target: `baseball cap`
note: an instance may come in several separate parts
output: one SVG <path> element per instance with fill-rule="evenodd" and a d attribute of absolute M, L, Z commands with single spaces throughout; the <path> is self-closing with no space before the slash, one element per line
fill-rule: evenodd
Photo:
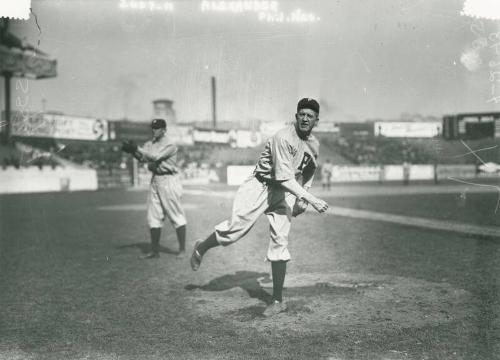
<path fill-rule="evenodd" d="M 319 113 L 320 106 L 318 102 L 315 100 L 311 98 L 304 98 L 300 100 L 297 105 L 297 112 L 298 112 L 302 109 L 310 109 L 316 112 L 317 113 Z"/>
<path fill-rule="evenodd" d="M 154 129 L 159 129 L 161 128 L 166 129 L 166 121 L 163 119 L 154 119 L 153 121 L 152 119 L 151 128 Z"/>

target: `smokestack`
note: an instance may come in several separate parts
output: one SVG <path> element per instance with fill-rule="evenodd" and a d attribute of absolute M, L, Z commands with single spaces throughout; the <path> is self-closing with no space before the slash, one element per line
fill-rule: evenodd
<path fill-rule="evenodd" d="M 153 101 L 153 118 L 162 118 L 166 121 L 168 126 L 176 126 L 176 114 L 173 108 L 173 101 L 168 99 L 158 99 Z"/>

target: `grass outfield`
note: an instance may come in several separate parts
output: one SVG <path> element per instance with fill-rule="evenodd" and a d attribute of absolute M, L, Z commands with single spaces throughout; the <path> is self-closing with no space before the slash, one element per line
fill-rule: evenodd
<path fill-rule="evenodd" d="M 261 315 L 270 292 L 269 264 L 263 261 L 267 247 L 268 225 L 264 216 L 243 240 L 227 248 L 217 248 L 207 254 L 199 271 L 192 273 L 187 260 L 175 259 L 176 245 L 174 230 L 167 224 L 163 234 L 161 259 L 154 261 L 140 260 L 139 256 L 148 249 L 148 235 L 145 223 L 145 192 L 109 191 L 103 192 L 14 195 L 0 196 L 0 359 L 491 359 L 500 358 L 499 239 L 470 237 L 462 234 L 345 217 L 307 213 L 293 221 L 290 249 L 293 259 L 288 266 L 285 295 L 290 310 L 270 320 Z M 457 201 L 460 193 L 363 196 L 344 196 L 338 187 L 327 200 L 339 206 L 438 219 L 461 221 L 478 225 L 499 225 L 494 214 L 497 193 L 472 193 Z M 231 194 L 225 194 L 217 187 L 203 195 L 192 191 L 184 199 L 189 225 L 189 249 L 194 238 L 206 236 L 215 224 L 230 215 Z"/>
<path fill-rule="evenodd" d="M 399 194 L 396 196 L 386 196 L 382 199 L 378 196 L 348 197 L 343 197 L 341 191 L 336 191 L 335 187 L 331 191 L 335 198 L 331 201 L 331 205 L 360 209 L 370 210 L 388 213 L 435 219 L 456 221 L 464 223 L 492 226 L 500 226 L 500 208 L 496 209 L 500 194 L 498 191 L 480 192 L 470 192 L 470 187 L 457 187 L 457 192 L 443 193 L 413 194 Z"/>

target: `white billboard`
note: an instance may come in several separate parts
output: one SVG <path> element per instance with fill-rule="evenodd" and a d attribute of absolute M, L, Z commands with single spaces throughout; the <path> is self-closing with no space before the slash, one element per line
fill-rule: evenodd
<path fill-rule="evenodd" d="M 167 128 L 167 136 L 174 144 L 179 145 L 193 145 L 193 130 L 191 126 L 177 125 L 172 125 Z"/>
<path fill-rule="evenodd" d="M 107 120 L 83 117 L 51 114 L 39 114 L 31 113 L 27 114 L 19 113 L 14 113 L 11 123 L 11 135 L 15 136 L 48 138 L 99 141 L 108 141 L 108 124 Z"/>
<path fill-rule="evenodd" d="M 435 173 L 434 165 L 430 165 L 421 164 L 417 165 L 411 165 L 409 174 L 410 180 L 429 180 L 434 178 L 434 171 Z"/>
<path fill-rule="evenodd" d="M 249 148 L 257 146 L 262 143 L 262 136 L 260 132 L 248 130 L 231 130 L 229 133 L 231 146 L 238 148 Z"/>
<path fill-rule="evenodd" d="M 46 166 L 41 169 L 34 167 L 22 168 L 18 169 L 12 168 L 8 168 L 0 171 L 0 193 L 29 193 L 48 192 L 71 191 L 94 190 L 98 190 L 98 179 L 96 171 L 91 169 L 72 169 L 57 167 L 54 169 Z"/>
<path fill-rule="evenodd" d="M 332 172 L 331 181 L 336 182 L 347 182 L 370 181 L 379 181 L 381 178 L 381 172 L 382 170 L 380 166 L 333 166 Z"/>
<path fill-rule="evenodd" d="M 193 129 L 193 141 L 197 143 L 208 143 L 229 144 L 230 141 L 229 132 L 230 131 L 211 130 L 197 129 Z"/>
<path fill-rule="evenodd" d="M 332 122 L 323 122 L 320 120 L 317 125 L 314 129 L 313 131 L 315 132 L 324 133 L 339 133 L 340 130 L 338 125 Z"/>
<path fill-rule="evenodd" d="M 374 122 L 374 132 L 375 136 L 395 137 L 404 138 L 430 138 L 438 136 L 442 134 L 442 123 L 438 122 Z"/>

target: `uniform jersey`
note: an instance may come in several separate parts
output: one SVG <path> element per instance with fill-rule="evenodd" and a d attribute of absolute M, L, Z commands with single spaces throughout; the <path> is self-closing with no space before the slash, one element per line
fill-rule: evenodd
<path fill-rule="evenodd" d="M 306 171 L 311 174 L 306 177 L 308 183 L 312 182 L 312 175 L 317 168 L 317 164 L 316 160 L 319 154 L 319 142 L 312 134 L 305 140 L 300 138 L 297 133 L 295 126 L 291 125 L 279 131 L 272 137 L 267 142 L 264 150 L 261 154 L 254 171 L 255 176 L 266 180 L 277 181 L 284 181 L 292 179 L 299 180 Z"/>
<path fill-rule="evenodd" d="M 176 229 L 187 224 L 184 211 L 181 204 L 182 190 L 182 186 L 177 176 L 179 170 L 176 164 L 177 156 L 177 148 L 174 144 L 170 142 L 166 136 L 163 136 L 157 140 L 152 140 L 145 143 L 140 152 L 141 155 L 140 160 L 148 164 L 148 168 L 153 174 L 148 195 L 147 220 L 150 228 L 161 228 L 166 216 Z"/>
<path fill-rule="evenodd" d="M 297 198 L 278 183 L 295 178 L 300 184 L 302 176 L 307 181 L 304 186 L 310 186 L 316 166 L 316 159 L 318 155 L 319 143 L 315 137 L 311 135 L 305 140 L 298 136 L 294 125 L 279 131 L 268 140 L 254 170 L 254 175 L 249 177 L 239 188 L 234 198 L 231 218 L 215 226 L 216 239 L 222 245 L 226 246 L 239 240 L 251 229 L 262 214 L 266 214 L 270 224 L 270 240 L 266 257 L 269 261 L 287 261 L 291 258 L 288 248 L 288 238 L 291 227 L 292 209 Z"/>
<path fill-rule="evenodd" d="M 142 149 L 144 153 L 141 160 L 148 163 L 148 169 L 155 175 L 170 175 L 179 173 L 179 170 L 176 164 L 177 158 L 177 148 L 173 143 L 168 140 L 167 136 L 164 136 L 155 141 L 151 140 L 145 143 Z"/>

